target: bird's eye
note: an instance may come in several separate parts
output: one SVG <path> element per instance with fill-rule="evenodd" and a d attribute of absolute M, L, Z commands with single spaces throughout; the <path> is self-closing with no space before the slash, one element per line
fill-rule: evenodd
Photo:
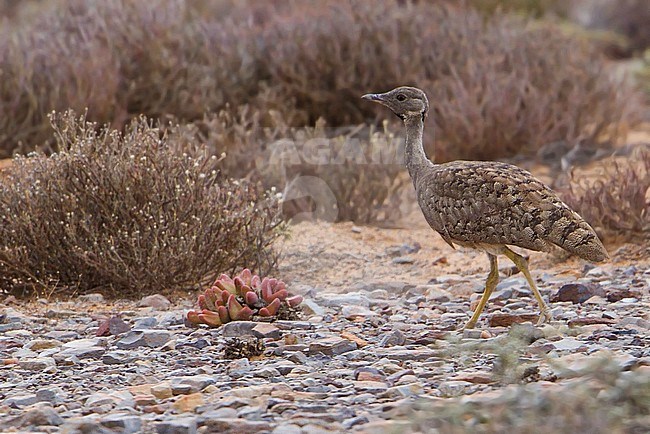
<path fill-rule="evenodd" d="M 398 94 L 396 97 L 397 100 L 401 102 L 406 100 L 406 96 L 403 94 Z"/>

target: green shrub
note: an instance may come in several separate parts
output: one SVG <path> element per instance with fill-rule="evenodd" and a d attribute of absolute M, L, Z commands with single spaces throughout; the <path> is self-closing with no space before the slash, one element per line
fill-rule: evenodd
<path fill-rule="evenodd" d="M 253 182 L 229 180 L 218 172 L 217 158 L 208 156 L 197 143 L 172 131 L 163 134 L 143 118 L 133 121 L 123 134 L 107 128 L 97 131 L 97 125 L 69 113 L 52 117 L 59 152 L 47 157 L 41 154 L 18 158 L 9 173 L 0 182 L 0 282 L 6 291 L 51 291 L 62 289 L 81 293 L 100 290 L 110 295 L 125 297 L 198 286 L 213 280 L 218 273 L 249 266 L 266 274 L 278 258 L 271 245 L 281 232 L 278 197 L 266 193 Z"/>

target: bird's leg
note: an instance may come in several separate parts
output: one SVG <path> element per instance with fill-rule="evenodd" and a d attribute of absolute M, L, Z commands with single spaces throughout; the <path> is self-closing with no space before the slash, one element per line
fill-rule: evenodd
<path fill-rule="evenodd" d="M 540 314 L 537 325 L 539 325 L 552 319 L 549 307 L 544 301 L 533 280 L 528 269 L 528 263 L 525 258 L 506 247 L 503 253 L 515 264 L 524 275 L 533 292 L 535 297 L 539 304 L 540 310 Z"/>
<path fill-rule="evenodd" d="M 491 269 L 486 281 L 485 289 L 477 307 L 476 308 L 471 318 L 464 327 L 464 329 L 470 329 L 474 328 L 480 316 L 480 315 L 498 282 L 498 273 L 497 256 L 492 254 L 488 253 Z"/>

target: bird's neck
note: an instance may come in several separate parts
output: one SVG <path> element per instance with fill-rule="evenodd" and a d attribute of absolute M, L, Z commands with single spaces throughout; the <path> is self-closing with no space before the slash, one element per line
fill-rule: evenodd
<path fill-rule="evenodd" d="M 424 125 L 422 116 L 417 116 L 409 116 L 404 119 L 404 123 L 406 128 L 405 161 L 407 169 L 415 185 L 418 177 L 422 169 L 433 164 L 426 156 L 423 146 L 423 133 Z"/>

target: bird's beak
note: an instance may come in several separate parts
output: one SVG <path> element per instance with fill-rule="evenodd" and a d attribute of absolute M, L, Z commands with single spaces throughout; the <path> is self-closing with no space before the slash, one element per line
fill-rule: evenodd
<path fill-rule="evenodd" d="M 382 101 L 381 94 L 366 94 L 361 97 L 361 98 L 366 100 L 375 101 Z"/>

